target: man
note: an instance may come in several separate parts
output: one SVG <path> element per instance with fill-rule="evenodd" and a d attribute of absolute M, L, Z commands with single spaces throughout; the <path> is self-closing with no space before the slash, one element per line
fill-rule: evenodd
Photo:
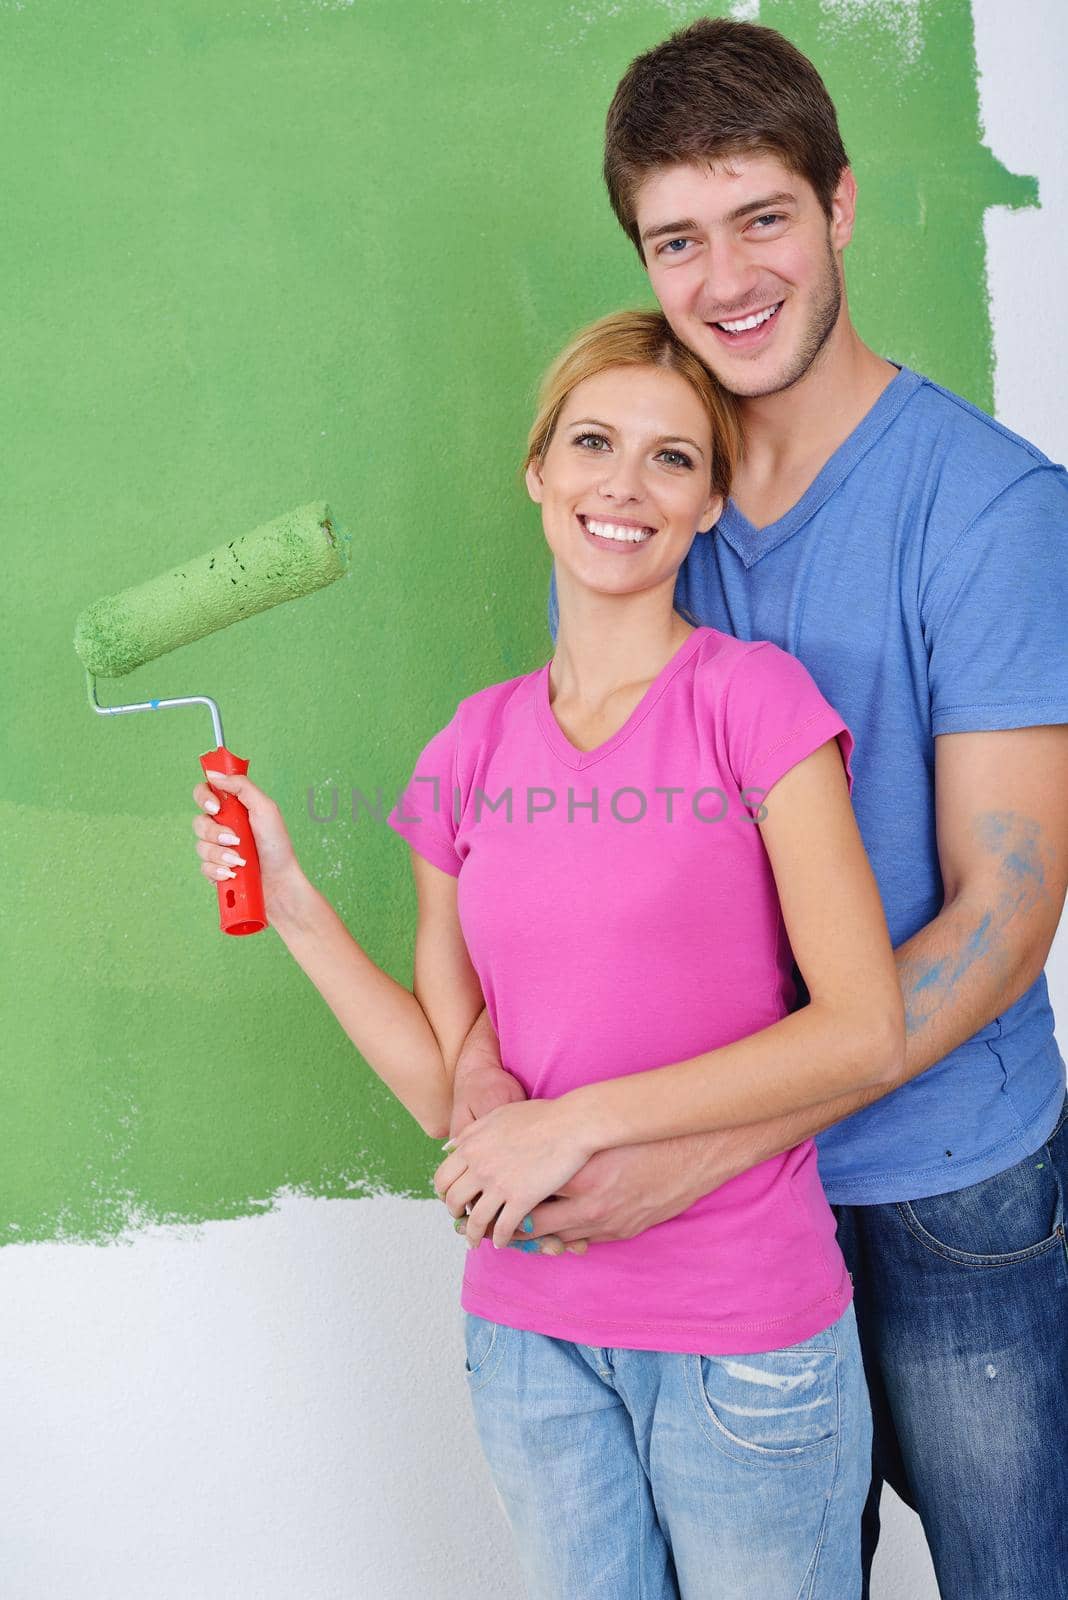
<path fill-rule="evenodd" d="M 944 1600 L 1068 1595 L 1068 1451 L 1064 1414 L 1068 1359 L 1068 1290 L 1064 1214 L 1068 1169 L 1065 1082 L 1042 970 L 1060 918 L 1068 875 L 1068 481 L 1063 470 L 964 401 L 865 347 L 850 321 L 841 259 L 852 234 L 856 193 L 833 106 L 813 65 L 776 32 L 750 24 L 703 19 L 632 62 L 608 110 L 604 172 L 612 204 L 676 333 L 739 400 L 746 449 L 730 502 L 714 532 L 699 537 L 680 575 L 676 600 L 702 622 L 746 638 L 767 638 L 800 658 L 856 736 L 854 806 L 883 897 L 905 999 L 910 1040 L 900 1082 L 747 1128 L 598 1153 L 562 1192 L 533 1211 L 533 1235 L 556 1250 L 633 1236 L 757 1163 L 818 1133 L 821 1172 L 852 1277 L 875 1423 L 873 1481 L 864 1524 L 865 1597 L 878 1536 L 880 1487 L 885 1480 L 921 1515 Z M 484 1013 L 458 1062 L 451 1132 L 524 1091 L 504 1070 Z"/>

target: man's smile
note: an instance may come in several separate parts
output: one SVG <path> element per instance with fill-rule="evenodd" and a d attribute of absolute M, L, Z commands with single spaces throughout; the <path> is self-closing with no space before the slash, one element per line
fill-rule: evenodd
<path fill-rule="evenodd" d="M 769 338 L 777 323 L 778 314 L 785 301 L 779 300 L 743 317 L 707 323 L 722 343 L 733 349 L 748 349 L 760 344 Z"/>

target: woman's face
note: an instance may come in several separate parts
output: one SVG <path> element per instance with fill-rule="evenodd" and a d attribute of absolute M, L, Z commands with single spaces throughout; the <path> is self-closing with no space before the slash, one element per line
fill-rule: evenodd
<path fill-rule="evenodd" d="M 673 581 L 698 530 L 710 527 L 717 520 L 723 501 L 710 490 L 712 435 L 709 417 L 693 388 L 675 372 L 654 366 L 610 368 L 576 385 L 565 402 L 542 463 L 529 466 L 525 477 L 532 499 L 541 505 L 545 536 L 557 562 L 582 585 L 602 593 L 631 593 Z"/>

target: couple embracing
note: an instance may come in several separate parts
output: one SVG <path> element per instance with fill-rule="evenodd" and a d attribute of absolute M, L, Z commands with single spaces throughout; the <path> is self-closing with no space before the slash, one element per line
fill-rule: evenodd
<path fill-rule="evenodd" d="M 813 64 L 770 28 L 702 19 L 632 62 L 607 112 L 604 172 L 611 203 L 661 308 L 605 316 L 574 334 L 544 376 L 524 469 L 553 557 L 548 664 L 468 696 L 422 752 L 389 824 L 409 843 L 419 902 L 412 991 L 377 968 L 300 869 L 276 804 L 245 778 L 217 779 L 250 809 L 270 920 L 365 1057 L 430 1136 L 452 1135 L 433 1182 L 469 1245 L 462 1293 L 467 1376 L 477 1429 L 534 1600 L 852 1600 L 868 1596 L 884 1481 L 921 1515 L 944 1600 L 1068 1597 L 1066 1382 L 1068 1375 L 1065 1080 L 1043 974 L 1068 878 L 1068 483 L 1063 469 L 959 397 L 864 346 L 850 320 L 842 268 L 857 196 L 832 104 Z M 226 871 L 226 842 L 207 814 L 194 821 L 205 876 Z"/>

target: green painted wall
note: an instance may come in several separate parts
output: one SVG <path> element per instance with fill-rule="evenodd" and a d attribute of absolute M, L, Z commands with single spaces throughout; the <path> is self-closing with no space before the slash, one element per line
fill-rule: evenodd
<path fill-rule="evenodd" d="M 535 668 L 548 658 L 546 546 L 515 473 L 538 373 L 571 329 L 601 312 L 651 300 L 630 247 L 616 229 L 598 180 L 602 115 L 630 57 L 708 7 L 648 0 L 272 0 L 220 6 L 217 0 L 36 0 L 0 6 L 0 186 L 4 195 L 0 507 L 6 547 L 2 817 L 4 1044 L 0 1098 L 0 1240 L 107 1240 L 149 1224 L 254 1214 L 282 1187 L 324 1197 L 392 1191 L 426 1196 L 439 1154 L 375 1080 L 274 934 L 233 941 L 217 932 L 214 890 L 196 873 L 190 793 L 212 730 L 202 709 L 104 720 L 90 712 L 70 636 L 81 608 L 312 498 L 327 497 L 354 532 L 352 578 L 100 686 L 105 703 L 200 692 L 219 698 L 228 741 L 284 809 L 303 861 L 374 958 L 408 981 L 414 906 L 406 849 L 387 828 L 345 818 L 352 787 L 392 799 L 424 742 L 477 686 Z M 991 407 L 993 377 L 981 238 L 986 205 L 1035 203 L 1034 182 L 1006 174 L 982 146 L 967 0 L 868 5 L 859 0 L 765 0 L 761 15 L 815 56 L 838 102 L 863 201 L 848 273 L 858 325 L 871 343 Z M 340 820 L 323 826 L 309 815 L 309 789 L 326 814 L 337 785 Z"/>

